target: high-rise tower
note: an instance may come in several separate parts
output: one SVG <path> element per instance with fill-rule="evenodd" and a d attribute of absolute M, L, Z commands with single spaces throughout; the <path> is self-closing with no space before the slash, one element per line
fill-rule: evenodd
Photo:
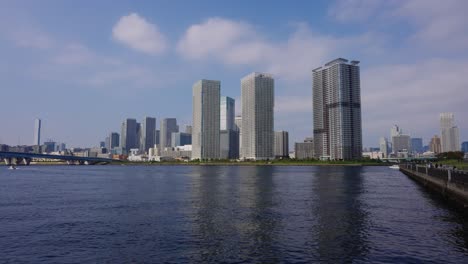
<path fill-rule="evenodd" d="M 166 147 L 171 147 L 172 143 L 171 141 L 172 133 L 179 132 L 179 127 L 178 127 L 176 118 L 165 118 L 161 120 L 160 131 L 160 146 L 162 150 Z"/>
<path fill-rule="evenodd" d="M 144 118 L 141 124 L 140 143 L 140 150 L 143 152 L 148 152 L 149 148 L 153 148 L 155 143 L 156 120 L 156 119 L 157 118 L 149 117 L 144 117 Z"/>
<path fill-rule="evenodd" d="M 121 138 L 120 136 L 121 141 L 120 146 L 122 149 L 124 153 L 129 153 L 130 149 L 136 148 L 138 145 L 137 127 L 137 123 L 135 119 L 130 119 L 130 118 L 125 120 L 122 124 L 121 133 Z"/>
<path fill-rule="evenodd" d="M 269 74 L 254 72 L 241 79 L 242 116 L 242 138 L 241 159 L 265 160 L 274 158 L 274 78 Z"/>
<path fill-rule="evenodd" d="M 192 159 L 219 159 L 220 155 L 220 81 L 212 80 L 199 80 L 193 86 L 193 115 L 192 138 Z"/>
<path fill-rule="evenodd" d="M 234 130 L 235 122 L 235 100 L 232 98 L 226 96 L 222 96 L 221 98 L 220 105 L 220 129 L 223 130 Z"/>
<path fill-rule="evenodd" d="M 34 145 L 38 145 L 38 147 L 41 143 L 41 119 L 37 118 L 36 117 L 34 124 Z"/>
<path fill-rule="evenodd" d="M 328 158 L 334 160 L 348 160 L 361 158 L 362 154 L 362 131 L 361 110 L 360 87 L 360 74 L 359 61 L 349 61 L 345 59 L 339 58 L 313 70 L 313 105 L 314 139 L 315 155 L 319 158 Z"/>
<path fill-rule="evenodd" d="M 441 113 L 440 116 L 441 138 L 441 151 L 443 152 L 456 151 L 460 151 L 460 147 L 459 130 L 455 124 L 454 113 Z"/>

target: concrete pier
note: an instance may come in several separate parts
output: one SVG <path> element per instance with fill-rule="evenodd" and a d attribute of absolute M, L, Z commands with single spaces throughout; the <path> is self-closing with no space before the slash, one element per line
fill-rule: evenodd
<path fill-rule="evenodd" d="M 411 164 L 400 165 L 400 171 L 412 179 L 420 183 L 426 187 L 438 193 L 448 200 L 449 200 L 466 209 L 468 209 L 468 173 L 464 172 L 445 169 L 441 169 L 429 168 L 426 166 Z"/>

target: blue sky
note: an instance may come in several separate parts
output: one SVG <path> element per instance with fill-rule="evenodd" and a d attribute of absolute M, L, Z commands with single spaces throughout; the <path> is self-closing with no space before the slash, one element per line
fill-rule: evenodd
<path fill-rule="evenodd" d="M 432 135 L 439 133 L 438 115 L 442 112 L 454 112 L 463 142 L 468 140 L 467 106 L 468 102 L 468 22 L 463 11 L 468 10 L 468 1 L 415 0 L 411 1 L 361 0 L 340 0 L 336 1 L 59 1 L 0 1 L 0 144 L 32 144 L 34 119 L 39 116 L 43 121 L 43 137 L 66 143 L 70 146 L 95 146 L 111 131 L 120 131 L 120 122 L 127 117 L 141 119 L 145 116 L 177 117 L 181 126 L 191 122 L 191 102 L 192 84 L 200 78 L 221 80 L 221 94 L 240 99 L 240 78 L 253 71 L 268 72 L 275 76 L 275 130 L 290 130 L 290 142 L 299 141 L 312 134 L 312 111 L 311 70 L 337 57 L 361 61 L 361 75 L 364 146 L 377 146 L 379 136 L 388 136 L 391 125 L 398 124 L 407 133 L 415 137 L 421 137 L 427 142 Z"/>

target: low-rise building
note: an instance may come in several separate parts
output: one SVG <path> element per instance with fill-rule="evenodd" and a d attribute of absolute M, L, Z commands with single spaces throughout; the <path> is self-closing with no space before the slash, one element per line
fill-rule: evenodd
<path fill-rule="evenodd" d="M 310 159 L 314 158 L 314 143 L 312 138 L 307 138 L 303 141 L 305 142 L 295 143 L 295 158 L 299 160 L 308 159 Z"/>

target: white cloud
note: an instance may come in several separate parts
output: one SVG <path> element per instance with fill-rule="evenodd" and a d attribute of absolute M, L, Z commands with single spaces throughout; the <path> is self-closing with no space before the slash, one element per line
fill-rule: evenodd
<path fill-rule="evenodd" d="M 339 21 L 344 22 L 354 21 L 356 22 L 360 21 L 364 21 L 374 16 L 377 10 L 381 8 L 385 5 L 391 4 L 391 1 L 367 0 L 340 0 L 334 2 L 330 7 L 328 11 L 328 15 Z"/>
<path fill-rule="evenodd" d="M 417 29 L 413 36 L 414 43 L 421 43 L 426 46 L 438 48 L 457 50 L 461 49 L 465 50 L 468 44 L 468 19 L 466 19 L 466 10 L 468 10 L 468 1 L 458 0 L 447 0 L 443 1 L 435 0 L 411 0 L 413 1 L 401 2 L 400 6 L 393 12 L 396 15 L 408 20 L 411 23 L 416 26 Z"/>
<path fill-rule="evenodd" d="M 366 23 L 366 27 L 382 27 L 380 28 L 395 27 L 396 23 L 401 23 L 398 27 L 404 27 L 411 32 L 409 39 L 413 47 L 427 47 L 444 52 L 450 52 L 464 50 L 468 44 L 468 21 L 466 18 L 466 10 L 468 10 L 468 1 L 460 0 L 417 0 L 401 1 L 379 0 L 339 0 L 330 6 L 328 15 L 340 22 L 359 22 Z"/>
<path fill-rule="evenodd" d="M 87 47 L 81 44 L 73 43 L 75 44 L 70 44 L 65 46 L 57 55 L 53 60 L 56 64 L 73 65 L 80 65 L 88 63 L 94 59 L 96 55 L 91 52 Z"/>
<path fill-rule="evenodd" d="M 117 41 L 135 50 L 153 55 L 160 54 L 166 51 L 167 45 L 165 36 L 161 33 L 156 25 L 149 22 L 144 18 L 135 13 L 129 14 L 131 15 L 121 17 L 117 23 L 113 28 L 113 38 Z"/>
<path fill-rule="evenodd" d="M 304 24 L 297 25 L 296 29 L 285 42 L 268 42 L 264 36 L 248 23 L 221 18 L 211 18 L 201 23 L 190 26 L 178 43 L 178 52 L 187 59 L 194 60 L 216 60 L 228 65 L 250 65 L 273 74 L 279 78 L 293 80 L 302 80 L 310 78 L 310 70 L 325 61 L 336 44 L 333 38 L 312 33 L 310 29 Z"/>

